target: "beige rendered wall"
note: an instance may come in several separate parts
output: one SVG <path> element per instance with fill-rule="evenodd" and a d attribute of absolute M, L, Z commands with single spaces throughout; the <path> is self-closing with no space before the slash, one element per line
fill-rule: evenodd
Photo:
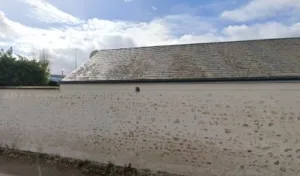
<path fill-rule="evenodd" d="M 300 175 L 300 83 L 229 83 L 201 84 L 177 83 L 175 84 L 106 84 L 84 85 L 62 85 L 60 90 L 27 90 L 5 89 L 0 90 L 0 144 L 14 148 L 98 161 L 103 163 L 110 162 L 119 165 L 131 163 L 134 167 L 192 175 Z M 135 92 L 135 87 L 140 87 L 140 93 Z"/>

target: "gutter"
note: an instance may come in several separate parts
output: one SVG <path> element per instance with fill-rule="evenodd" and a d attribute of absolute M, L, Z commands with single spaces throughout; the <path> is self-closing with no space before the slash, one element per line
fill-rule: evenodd
<path fill-rule="evenodd" d="M 206 78 L 178 79 L 144 79 L 124 80 L 81 80 L 83 81 L 78 80 L 70 81 L 66 81 L 62 80 L 59 84 L 105 84 L 110 83 L 108 84 L 121 83 L 219 83 L 226 82 L 224 83 L 233 82 L 231 83 L 240 82 L 300 82 L 300 76 L 274 76 L 270 77 L 246 77 L 226 78 Z"/>

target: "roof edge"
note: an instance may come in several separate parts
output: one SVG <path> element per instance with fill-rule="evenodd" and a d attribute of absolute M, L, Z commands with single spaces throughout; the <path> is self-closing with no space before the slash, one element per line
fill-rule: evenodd
<path fill-rule="evenodd" d="M 195 45 L 204 44 L 202 45 L 209 44 L 215 44 L 232 43 L 240 43 L 247 42 L 264 41 L 271 41 L 278 40 L 295 39 L 300 39 L 300 35 L 299 37 L 291 37 L 273 38 L 268 38 L 254 39 L 236 40 L 214 41 L 210 42 L 196 43 L 191 43 L 177 44 L 161 45 L 145 46 L 129 47 L 125 47 L 109 49 L 103 49 L 97 50 L 98 52 L 105 51 L 121 50 L 128 49 L 135 49 L 146 48 L 150 48 L 170 46 L 180 46 Z"/>
<path fill-rule="evenodd" d="M 279 76 L 275 77 L 246 77 L 226 78 L 210 78 L 190 79 L 148 79 L 128 80 L 91 80 L 85 81 L 87 80 L 81 81 L 61 81 L 60 84 L 95 84 L 116 83 L 171 83 L 196 82 L 194 83 L 200 82 L 198 83 L 205 82 L 240 82 L 269 81 L 299 81 L 300 83 L 300 76 Z"/>

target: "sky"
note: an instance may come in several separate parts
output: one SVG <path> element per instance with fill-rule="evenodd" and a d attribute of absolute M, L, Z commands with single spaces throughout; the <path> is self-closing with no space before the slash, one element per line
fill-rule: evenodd
<path fill-rule="evenodd" d="M 213 42 L 290 37 L 300 37 L 300 0 L 0 0 L 0 48 L 8 49 L 11 45 L 16 53 L 26 56 L 30 59 L 37 57 L 40 50 L 45 49 L 50 52 L 51 74 L 60 74 L 62 69 L 66 75 L 75 69 L 75 54 L 79 66 L 89 59 L 89 54 L 94 50 L 161 45 Z"/>

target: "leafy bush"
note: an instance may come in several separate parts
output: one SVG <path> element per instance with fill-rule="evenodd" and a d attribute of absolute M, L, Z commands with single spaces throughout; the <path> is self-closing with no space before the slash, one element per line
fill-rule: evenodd
<path fill-rule="evenodd" d="M 50 76 L 49 67 L 49 61 L 47 60 L 39 60 L 41 61 L 33 60 L 28 60 L 27 58 L 20 56 L 14 57 L 13 54 L 13 49 L 11 48 L 7 51 L 0 50 L 0 86 L 40 86 L 47 85 L 49 81 L 49 74 Z"/>

